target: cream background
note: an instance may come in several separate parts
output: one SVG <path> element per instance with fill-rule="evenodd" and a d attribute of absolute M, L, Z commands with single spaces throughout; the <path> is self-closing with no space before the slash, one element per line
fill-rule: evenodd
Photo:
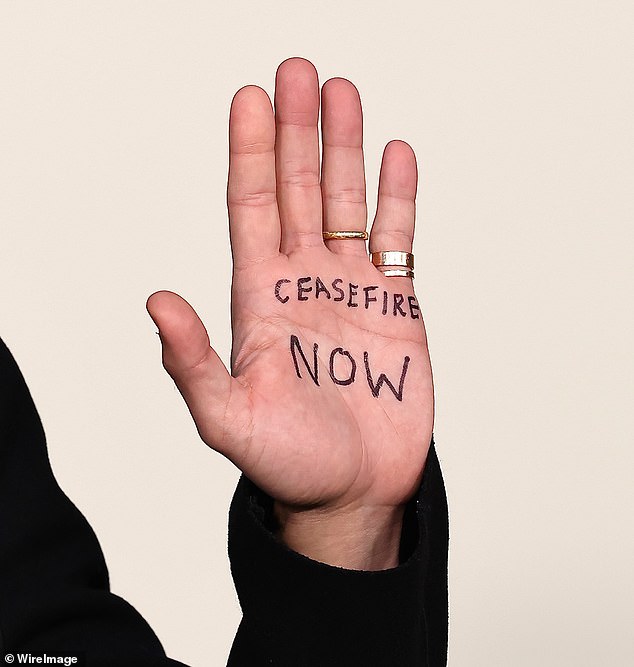
<path fill-rule="evenodd" d="M 633 665 L 633 429 L 632 298 L 634 10 L 630 1 L 508 1 L 263 3 L 182 1 L 52 2 L 2 0 L 0 9 L 0 333 L 20 363 L 42 416 L 57 478 L 94 527 L 108 559 L 113 589 L 137 607 L 155 629 L 170 656 L 197 667 L 224 664 L 240 617 L 226 555 L 226 514 L 238 472 L 200 442 L 185 406 L 160 364 L 159 340 L 144 307 L 146 297 L 158 288 L 178 291 L 199 310 L 225 363 L 230 353 L 229 298 L 231 264 L 225 204 L 228 111 L 232 94 L 244 84 L 257 83 L 272 93 L 275 67 L 288 56 L 304 56 L 316 63 L 322 83 L 331 76 L 349 77 L 360 90 L 365 113 L 365 144 L 371 217 L 382 148 L 392 138 L 406 139 L 416 149 L 421 169 L 415 286 L 424 310 L 437 392 L 435 435 L 451 504 L 451 667 L 620 666 Z"/>

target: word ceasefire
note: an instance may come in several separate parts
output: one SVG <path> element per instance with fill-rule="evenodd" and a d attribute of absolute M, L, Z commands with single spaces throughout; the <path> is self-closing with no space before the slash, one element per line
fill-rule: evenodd
<path fill-rule="evenodd" d="M 336 302 L 344 302 L 347 307 L 352 308 L 359 307 L 379 309 L 382 315 L 409 317 L 413 319 L 419 319 L 420 308 L 414 295 L 404 295 L 400 293 L 388 293 L 385 289 L 380 296 L 375 291 L 380 289 L 378 285 L 363 286 L 359 292 L 359 285 L 349 282 L 345 286 L 343 278 L 336 278 L 327 286 L 318 275 L 314 279 L 309 276 L 297 278 L 294 282 L 286 278 L 281 278 L 276 282 L 274 290 L 276 299 L 282 303 L 287 303 L 292 299 L 300 302 L 304 301 L 324 299 Z"/>

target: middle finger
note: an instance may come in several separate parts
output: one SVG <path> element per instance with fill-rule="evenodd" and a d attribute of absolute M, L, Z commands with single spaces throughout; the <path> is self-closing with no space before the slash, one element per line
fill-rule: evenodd
<path fill-rule="evenodd" d="M 310 62 L 301 58 L 291 58 L 280 65 L 276 75 L 275 104 L 276 136 L 276 163 L 277 197 L 282 227 L 280 251 L 287 254 L 295 249 L 323 245 L 320 176 L 319 138 L 318 133 L 319 103 L 319 84 L 316 69 Z"/>

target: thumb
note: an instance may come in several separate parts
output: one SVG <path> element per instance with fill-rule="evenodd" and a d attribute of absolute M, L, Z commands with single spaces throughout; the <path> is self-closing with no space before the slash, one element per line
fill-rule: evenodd
<path fill-rule="evenodd" d="M 243 419 L 247 416 L 247 388 L 231 376 L 220 358 L 210 345 L 209 336 L 202 322 L 190 304 L 180 296 L 170 291 L 159 291 L 151 295 L 146 302 L 148 313 L 158 328 L 162 346 L 162 358 L 163 366 L 175 382 L 187 405 L 201 437 L 207 444 L 230 458 L 235 445 L 230 433 L 225 429 L 230 423 L 234 429 L 238 413 Z"/>

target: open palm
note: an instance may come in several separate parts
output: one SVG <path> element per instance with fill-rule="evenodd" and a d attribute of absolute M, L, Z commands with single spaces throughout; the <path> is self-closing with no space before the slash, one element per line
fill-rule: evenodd
<path fill-rule="evenodd" d="M 420 480 L 432 433 L 434 412 L 433 383 L 423 320 L 409 277 L 387 277 L 370 262 L 363 239 L 323 240 L 323 230 L 365 230 L 367 221 L 360 99 L 355 87 L 346 79 L 330 79 L 321 90 L 323 159 L 320 164 L 318 125 L 321 92 L 314 65 L 298 57 L 283 62 L 276 73 L 275 112 L 265 91 L 253 85 L 240 89 L 233 99 L 230 117 L 230 163 L 227 196 L 233 259 L 231 375 L 212 348 L 203 324 L 185 300 L 170 292 L 157 292 L 148 299 L 147 308 L 158 327 L 163 345 L 163 363 L 184 396 L 203 441 L 232 460 L 249 478 L 286 508 L 344 509 L 350 507 L 400 507 L 410 498 Z M 414 228 L 417 175 L 415 156 L 406 142 L 392 141 L 385 149 L 381 171 L 377 212 L 369 239 L 370 251 L 393 250 L 411 251 Z"/>

